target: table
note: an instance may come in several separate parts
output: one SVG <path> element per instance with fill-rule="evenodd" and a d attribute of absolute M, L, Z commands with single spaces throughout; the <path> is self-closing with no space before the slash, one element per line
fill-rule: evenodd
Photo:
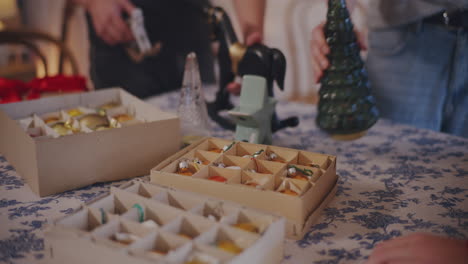
<path fill-rule="evenodd" d="M 298 114 L 301 123 L 299 127 L 282 130 L 274 135 L 274 145 L 330 154 L 338 156 L 337 171 L 340 176 L 336 198 L 330 204 L 318 221 L 300 241 L 285 241 L 285 263 L 363 263 L 376 243 L 393 237 L 418 231 L 434 233 L 452 237 L 468 239 L 468 139 L 397 124 L 382 119 L 360 140 L 346 142 L 334 141 L 316 128 L 315 121 L 316 111 L 315 106 L 281 101 L 277 108 L 280 118 Z M 100 183 L 77 190 L 40 198 L 33 193 L 4 158 L 0 157 L 0 262 L 11 263 L 34 263 L 45 257 L 43 234 L 43 227 L 52 220 L 69 213 L 82 203 L 108 191 L 110 185 L 118 185 L 125 181 L 110 183 Z M 166 110 L 175 109 L 178 98 L 177 92 L 168 95 L 152 98 L 147 101 Z M 227 138 L 232 138 L 233 133 L 214 127 L 213 136 Z"/>

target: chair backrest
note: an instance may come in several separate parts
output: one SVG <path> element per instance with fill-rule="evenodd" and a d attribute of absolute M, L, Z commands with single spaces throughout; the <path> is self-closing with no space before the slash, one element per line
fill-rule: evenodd
<path fill-rule="evenodd" d="M 70 62 L 72 73 L 73 75 L 79 74 L 79 72 L 76 60 L 71 52 L 65 45 L 63 42 L 48 34 L 43 32 L 33 30 L 19 29 L 12 30 L 8 29 L 6 30 L 0 31 L 0 44 L 20 44 L 25 46 L 28 48 L 38 56 L 44 66 L 45 72 L 47 77 L 47 60 L 40 50 L 37 46 L 36 41 L 45 41 L 54 44 L 64 56 Z"/>

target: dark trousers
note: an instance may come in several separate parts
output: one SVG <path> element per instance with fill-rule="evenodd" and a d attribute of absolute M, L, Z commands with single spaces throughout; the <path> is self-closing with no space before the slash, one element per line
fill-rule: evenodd
<path fill-rule="evenodd" d="M 138 97 L 143 98 L 180 88 L 183 75 L 186 54 L 192 51 L 196 52 L 199 60 L 202 82 L 214 82 L 213 58 L 211 52 L 210 29 L 206 19 L 197 7 L 206 4 L 204 0 L 185 0 L 181 1 L 151 0 L 133 0 L 134 4 L 143 10 L 145 25 L 148 35 L 153 44 L 161 40 L 162 46 L 161 52 L 157 56 L 145 58 L 141 63 L 134 63 L 127 54 L 123 45 L 110 46 L 105 43 L 96 35 L 90 18 L 88 18 L 90 41 L 90 74 L 96 89 L 111 87 L 121 87 Z"/>

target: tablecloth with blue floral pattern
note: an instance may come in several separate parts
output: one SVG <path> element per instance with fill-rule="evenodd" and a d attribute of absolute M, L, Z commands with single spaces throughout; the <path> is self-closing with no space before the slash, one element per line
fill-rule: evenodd
<path fill-rule="evenodd" d="M 444 134 L 397 124 L 382 119 L 364 137 L 354 141 L 341 142 L 332 140 L 315 126 L 315 106 L 282 101 L 277 108 L 280 118 L 298 114 L 301 123 L 299 127 L 282 130 L 274 135 L 274 145 L 330 154 L 338 156 L 337 171 L 340 176 L 337 195 L 317 222 L 301 240 L 285 242 L 285 263 L 363 263 L 376 244 L 389 238 L 415 232 L 428 232 L 452 237 L 468 239 L 468 140 Z M 69 213 L 81 203 L 107 192 L 110 186 L 123 183 L 100 183 L 84 188 L 42 198 L 35 195 L 16 172 L 6 159 L 0 155 L 0 262 L 11 263 L 35 263 L 47 257 L 44 249 L 43 228 L 47 222 Z M 151 98 L 147 101 L 165 110 L 174 110 L 178 99 L 177 93 Z M 227 138 L 232 138 L 232 132 L 215 127 L 212 136 Z"/>

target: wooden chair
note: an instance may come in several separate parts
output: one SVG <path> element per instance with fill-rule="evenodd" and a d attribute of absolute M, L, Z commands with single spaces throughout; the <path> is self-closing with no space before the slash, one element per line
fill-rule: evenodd
<path fill-rule="evenodd" d="M 66 46 L 63 42 L 52 36 L 46 33 L 38 31 L 25 29 L 7 29 L 0 32 L 0 44 L 19 44 L 25 46 L 38 56 L 45 69 L 45 75 L 48 76 L 48 65 L 46 57 L 42 53 L 37 44 L 38 41 L 43 41 L 51 43 L 56 46 L 64 57 L 66 59 L 70 62 L 72 74 L 79 74 L 78 66 L 76 60 L 70 50 Z M 63 73 L 62 66 L 59 69 L 59 74 Z"/>

